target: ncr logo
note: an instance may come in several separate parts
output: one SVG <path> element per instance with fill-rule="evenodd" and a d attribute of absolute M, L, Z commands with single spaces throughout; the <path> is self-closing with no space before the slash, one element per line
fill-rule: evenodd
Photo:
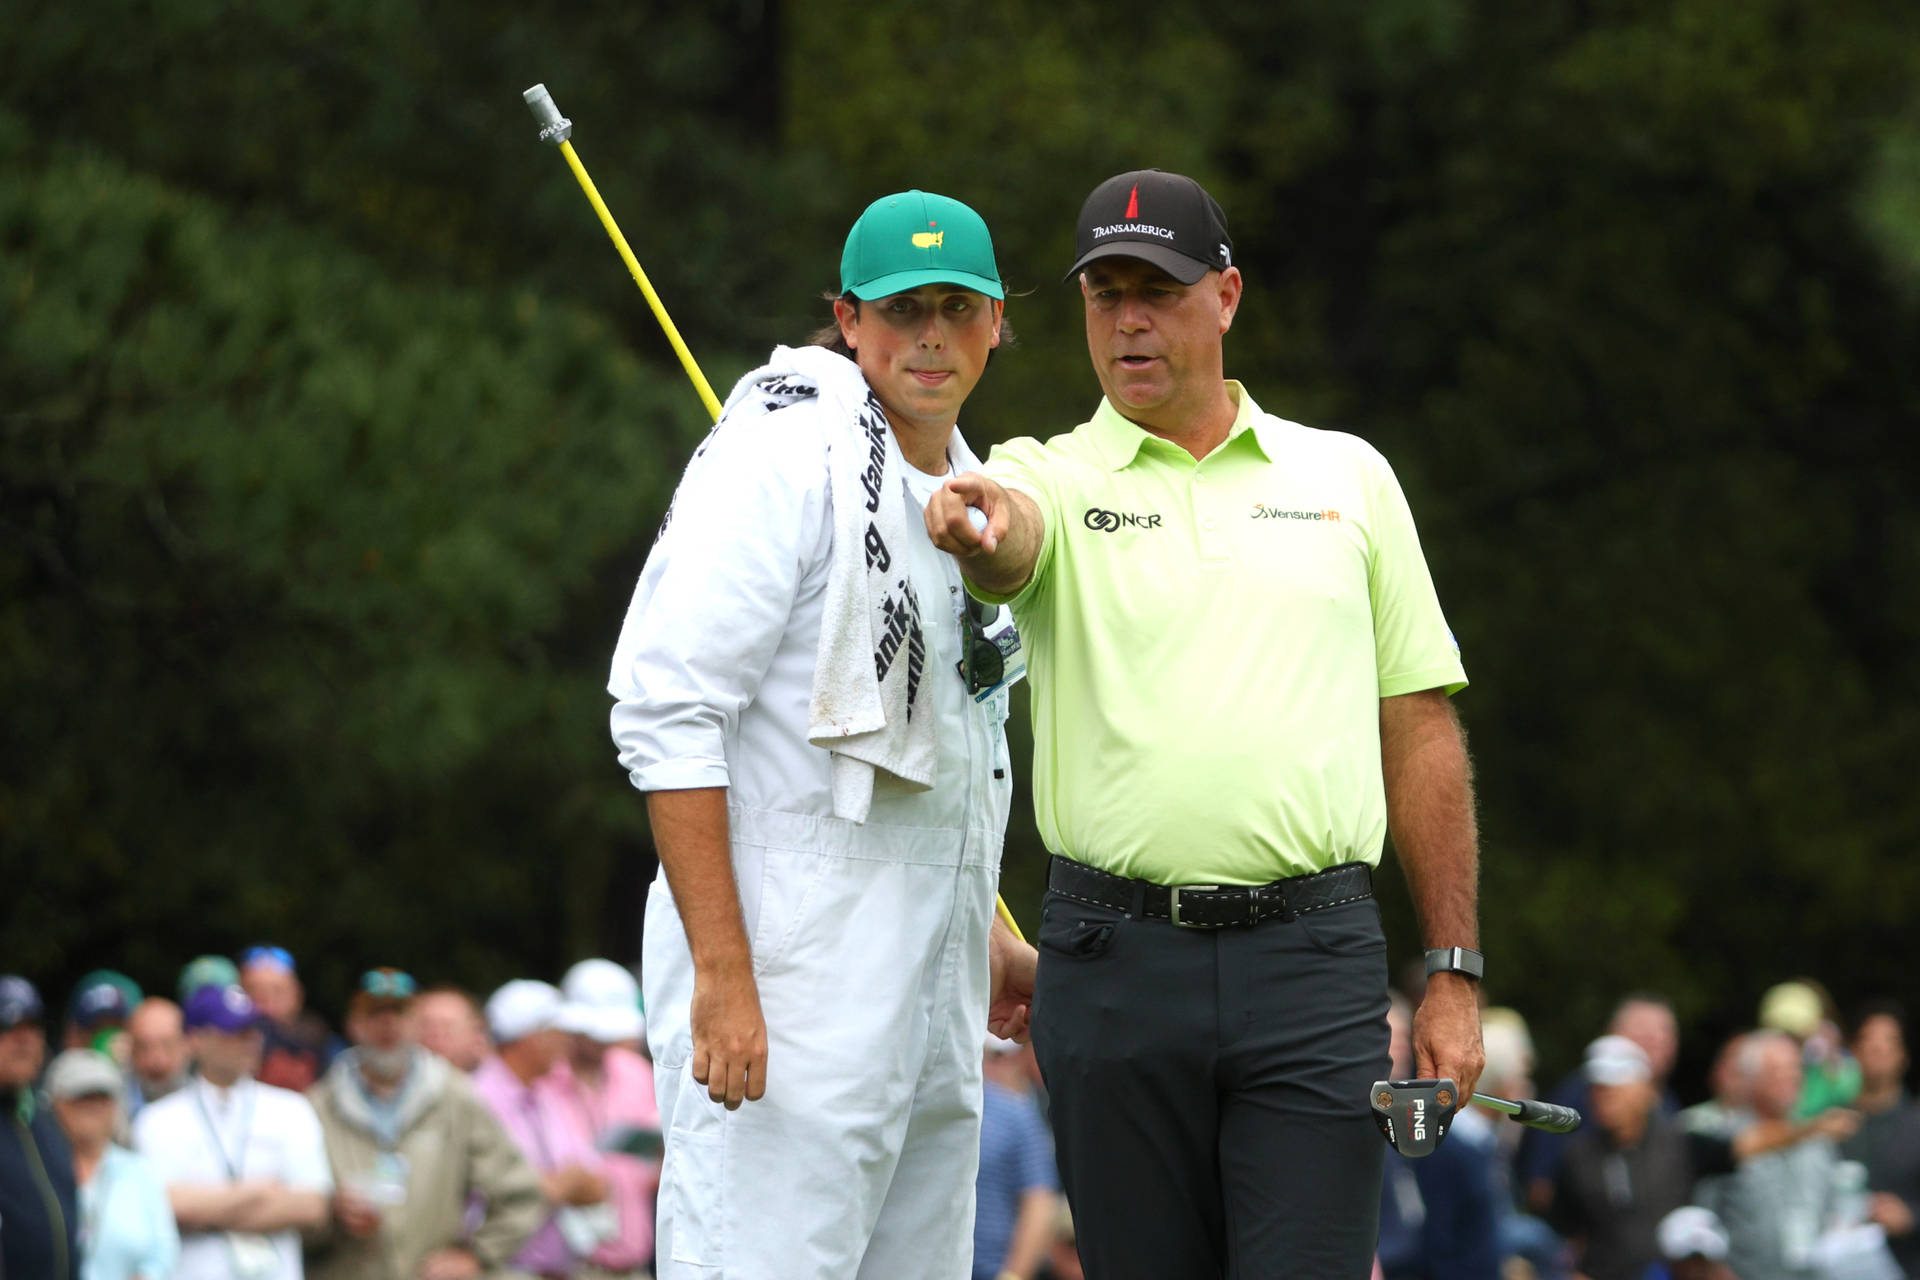
<path fill-rule="evenodd" d="M 1161 527 L 1161 516 L 1157 514 L 1138 515 L 1095 507 L 1087 509 L 1082 522 L 1091 530 L 1102 532 L 1114 532 L 1124 528 L 1157 529 Z"/>

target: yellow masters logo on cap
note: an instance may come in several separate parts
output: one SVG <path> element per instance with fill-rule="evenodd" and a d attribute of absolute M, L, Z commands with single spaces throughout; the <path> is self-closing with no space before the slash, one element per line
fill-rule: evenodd
<path fill-rule="evenodd" d="M 913 245 L 918 248 L 935 248 L 943 246 L 944 232 L 920 232 L 914 234 L 911 238 Z"/>

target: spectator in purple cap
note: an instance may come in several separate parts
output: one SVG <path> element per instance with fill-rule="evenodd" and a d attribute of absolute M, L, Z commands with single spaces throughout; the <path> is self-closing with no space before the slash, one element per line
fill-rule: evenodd
<path fill-rule="evenodd" d="M 263 945 L 251 947 L 240 956 L 240 982 L 265 1020 L 265 1039 L 258 1079 L 263 1083 L 302 1093 L 312 1086 L 326 1071 L 345 1044 L 318 1015 L 305 1008 L 305 993 L 290 952 L 279 946 Z"/>
<path fill-rule="evenodd" d="M 259 1014 L 241 987 L 202 987 L 190 996 L 182 1013 L 199 1071 L 187 1087 L 144 1108 L 134 1126 L 135 1147 L 152 1160 L 164 1183 L 184 1241 L 176 1280 L 303 1280 L 300 1232 L 318 1232 L 327 1222 L 333 1186 L 319 1120 L 305 1097 L 255 1080 L 263 1045 Z"/>
<path fill-rule="evenodd" d="M 22 977 L 0 974 L 0 1276 L 37 1280 L 76 1280 L 78 1212 L 71 1152 L 51 1113 L 32 1090 L 45 1058 L 44 1007 L 36 989 Z"/>

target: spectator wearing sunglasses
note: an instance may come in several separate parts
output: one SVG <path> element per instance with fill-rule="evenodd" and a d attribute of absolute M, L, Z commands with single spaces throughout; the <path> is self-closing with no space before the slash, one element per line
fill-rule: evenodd
<path fill-rule="evenodd" d="M 378 968 L 363 974 L 349 1005 L 346 1028 L 353 1047 L 342 1053 L 309 1096 L 319 1115 L 335 1185 L 332 1230 L 313 1255 L 310 1275 L 319 1280 L 460 1280 L 492 1273 L 507 1264 L 545 1216 L 536 1173 L 461 1071 L 418 1045 L 415 979 L 398 969 Z M 471 1201 L 481 1206 L 479 1221 L 469 1234 L 464 1220 Z"/>
<path fill-rule="evenodd" d="M 305 993 L 291 953 L 279 946 L 259 944 L 242 953 L 239 964 L 242 985 L 265 1020 L 265 1040 L 259 1075 L 260 1082 L 299 1092 L 307 1090 L 324 1074 L 344 1045 L 319 1016 L 305 1008 Z"/>

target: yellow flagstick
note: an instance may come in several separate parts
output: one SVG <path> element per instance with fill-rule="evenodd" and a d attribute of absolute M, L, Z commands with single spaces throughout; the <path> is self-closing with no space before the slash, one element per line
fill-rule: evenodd
<path fill-rule="evenodd" d="M 572 122 L 562 116 L 544 84 L 538 84 L 523 92 L 523 98 L 540 126 L 540 140 L 557 145 L 649 305 L 711 417 L 717 422 L 723 408 L 671 319 L 571 145 Z M 1003 898 L 996 897 L 996 914 L 1018 940 L 1026 940 Z"/>

